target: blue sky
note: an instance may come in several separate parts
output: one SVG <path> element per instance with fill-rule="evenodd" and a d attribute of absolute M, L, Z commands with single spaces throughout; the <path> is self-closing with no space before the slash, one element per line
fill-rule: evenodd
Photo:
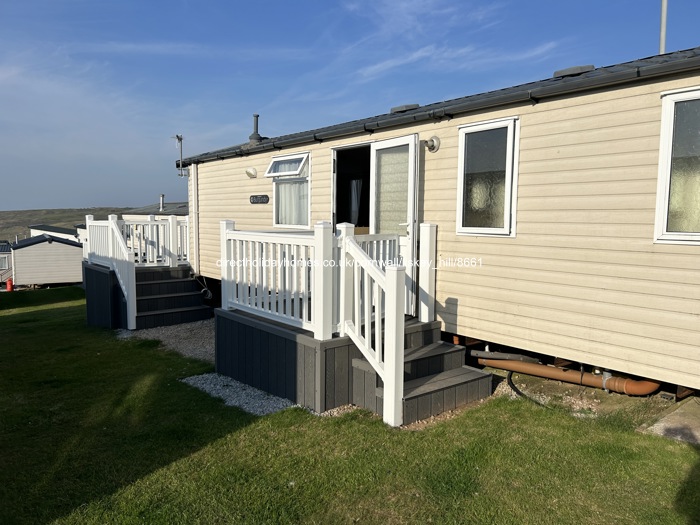
<path fill-rule="evenodd" d="M 402 0 L 191 1 L 187 0 L 4 0 L 0 5 L 0 151 L 2 155 L 2 209 L 114 206 L 139 206 L 155 202 L 163 192 L 168 200 L 186 200 L 186 181 L 178 177 L 174 164 L 179 155 L 173 135 L 184 134 L 184 156 L 192 155 L 245 142 L 252 129 L 252 113 L 260 113 L 260 134 L 275 136 L 385 113 L 393 106 L 409 103 L 425 104 L 546 78 L 556 70 L 583 63 L 604 66 L 657 54 L 659 43 L 660 0 L 530 0 Z M 669 0 L 666 52 L 700 46 L 698 0 Z"/>

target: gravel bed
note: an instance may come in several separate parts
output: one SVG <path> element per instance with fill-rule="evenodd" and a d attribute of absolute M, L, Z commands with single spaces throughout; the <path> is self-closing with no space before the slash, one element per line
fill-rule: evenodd
<path fill-rule="evenodd" d="M 177 352 L 185 356 L 209 362 L 214 363 L 215 336 L 214 325 L 214 318 L 205 320 L 175 325 L 130 331 L 126 330 L 117 330 L 117 337 L 124 339 L 134 337 L 141 339 L 153 339 L 160 340 L 166 348 Z"/>
<path fill-rule="evenodd" d="M 235 406 L 255 415 L 261 416 L 277 412 L 296 405 L 292 401 L 272 395 L 229 378 L 215 373 L 210 373 L 183 379 L 182 382 L 186 383 L 224 401 L 227 406 Z"/>

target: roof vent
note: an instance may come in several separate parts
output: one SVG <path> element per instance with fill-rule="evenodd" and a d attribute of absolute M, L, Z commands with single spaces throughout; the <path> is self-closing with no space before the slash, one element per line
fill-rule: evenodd
<path fill-rule="evenodd" d="M 421 106 L 418 104 L 406 104 L 404 105 L 398 106 L 391 108 L 390 113 L 393 114 L 406 112 L 415 109 L 419 108 Z"/>
<path fill-rule="evenodd" d="M 589 65 L 575 66 L 560 70 L 554 72 L 553 78 L 562 77 L 568 77 L 575 76 L 594 70 L 594 65 Z"/>
<path fill-rule="evenodd" d="M 254 123 L 254 127 L 253 132 L 249 137 L 250 144 L 253 145 L 257 144 L 261 142 L 262 138 L 258 131 L 258 121 L 259 117 L 258 113 L 253 115 Z"/>

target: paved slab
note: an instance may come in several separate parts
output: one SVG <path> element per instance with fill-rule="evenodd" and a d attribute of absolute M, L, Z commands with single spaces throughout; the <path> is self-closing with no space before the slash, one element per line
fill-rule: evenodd
<path fill-rule="evenodd" d="M 643 430 L 646 432 L 652 433 L 697 445 L 700 445 L 700 398 L 695 396 L 687 399 L 675 405 L 673 409 L 665 414 L 655 423 Z"/>

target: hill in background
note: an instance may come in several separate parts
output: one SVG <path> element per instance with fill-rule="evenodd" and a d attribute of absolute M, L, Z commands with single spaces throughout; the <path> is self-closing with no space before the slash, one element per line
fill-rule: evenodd
<path fill-rule="evenodd" d="M 0 211 L 0 240 L 8 240 L 14 243 L 16 235 L 21 240 L 29 236 L 30 232 L 29 225 L 44 224 L 69 228 L 73 228 L 77 224 L 85 223 L 85 215 L 93 215 L 96 220 L 105 220 L 110 213 L 120 215 L 123 211 L 131 208 L 102 208 L 57 209 Z"/>

